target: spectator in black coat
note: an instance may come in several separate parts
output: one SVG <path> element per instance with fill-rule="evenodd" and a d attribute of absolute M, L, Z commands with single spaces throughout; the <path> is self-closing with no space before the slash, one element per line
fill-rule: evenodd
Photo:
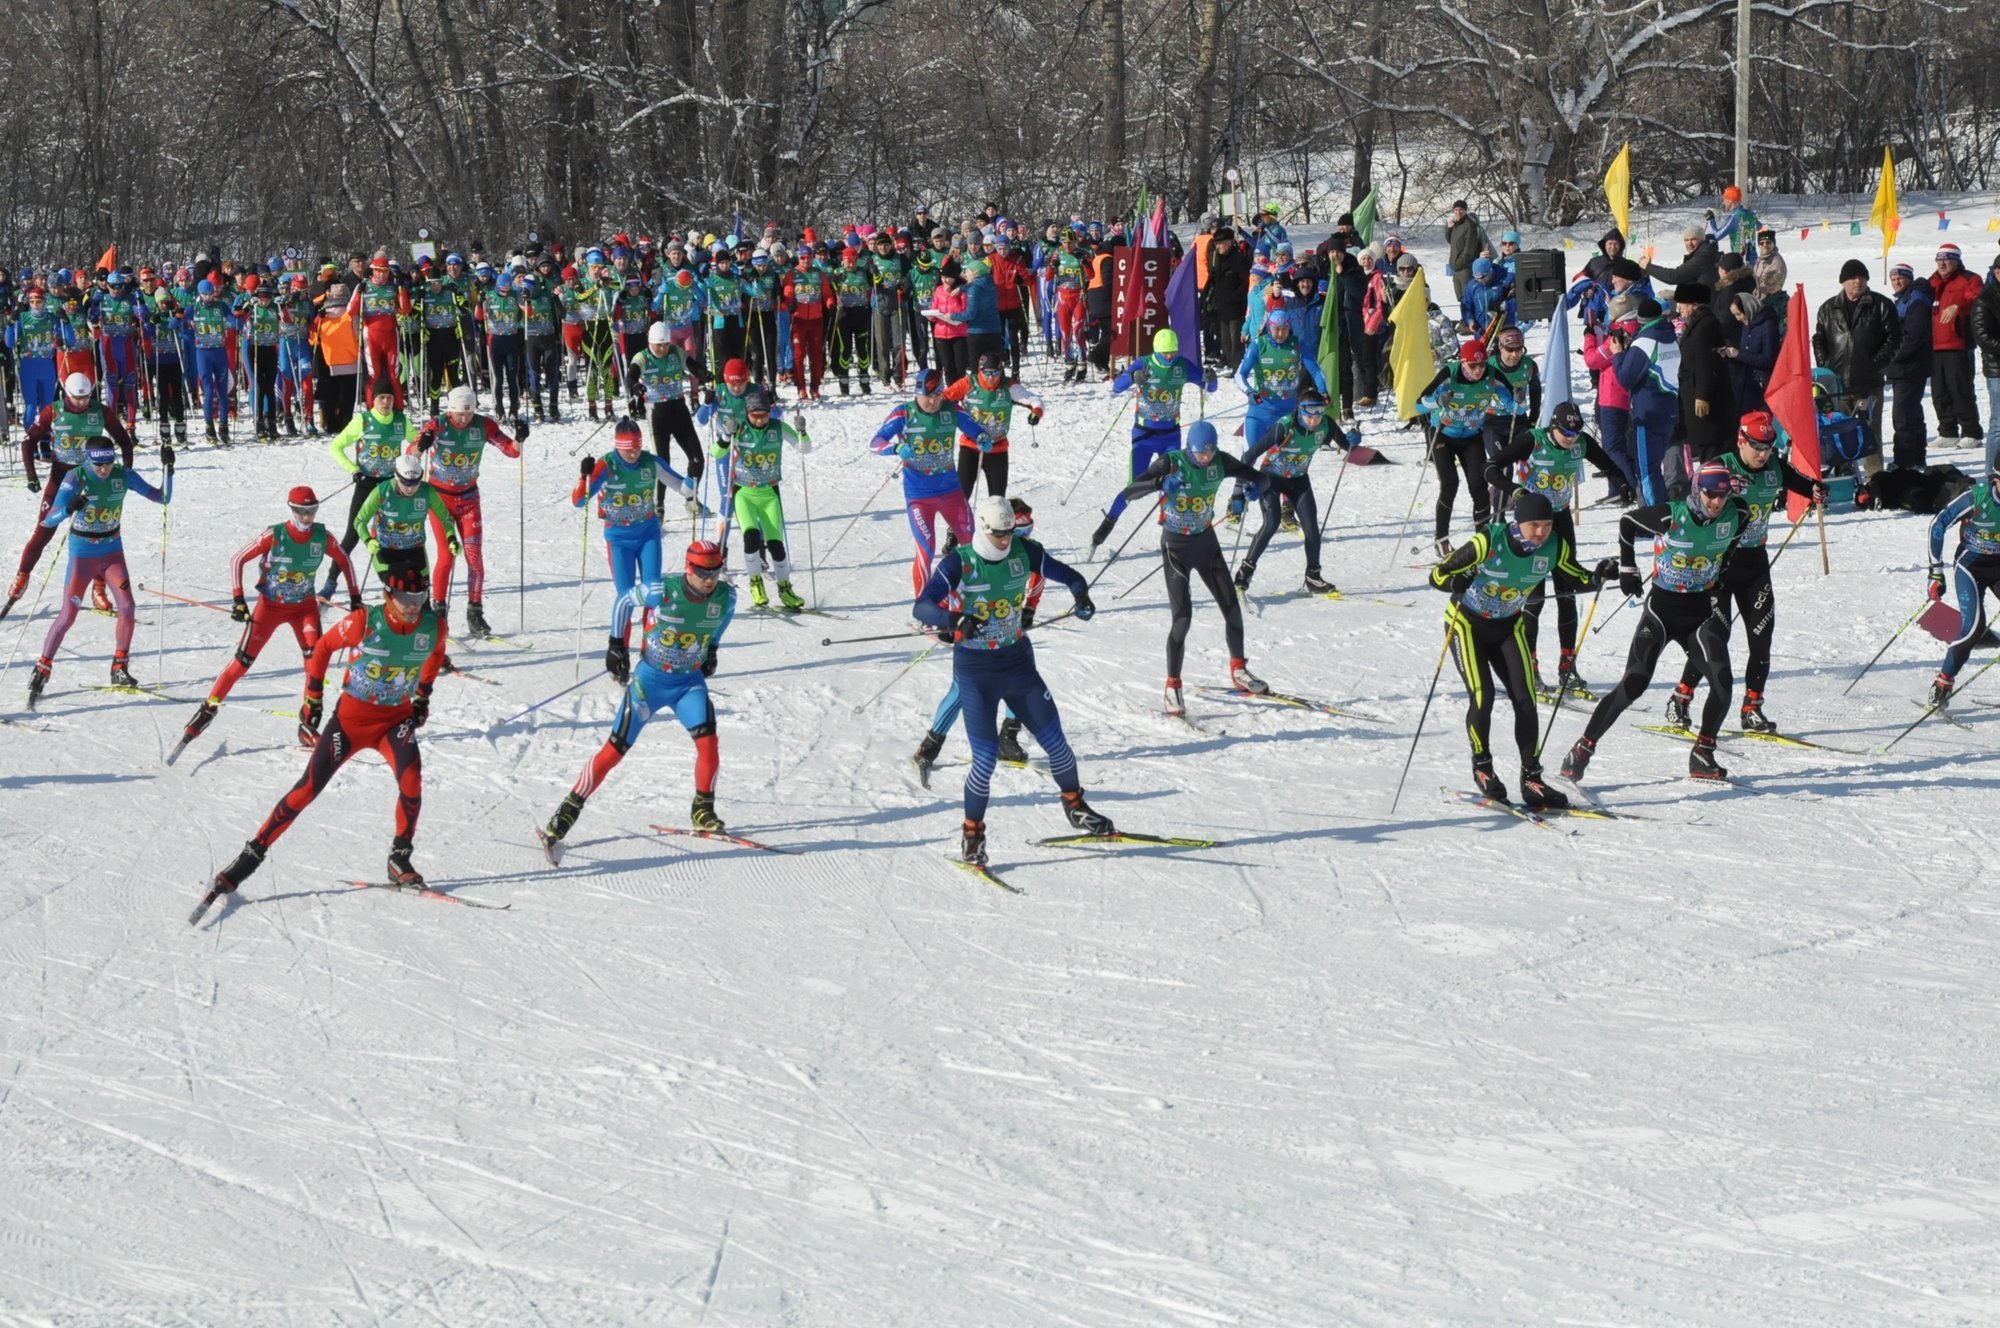
<path fill-rule="evenodd" d="M 1730 321 L 1738 326 L 1737 345 L 1723 348 L 1722 354 L 1730 363 L 1731 384 L 1739 417 L 1768 409 L 1765 391 L 1782 342 L 1781 324 L 1776 310 L 1753 293 L 1743 292 L 1734 297 Z"/>
<path fill-rule="evenodd" d="M 1218 229 L 1210 250 L 1207 284 L 1202 294 L 1201 311 L 1211 345 L 1219 349 L 1225 368 L 1233 372 L 1241 359 L 1241 328 L 1247 313 L 1251 261 L 1247 247 L 1236 241 L 1233 229 L 1225 226 Z"/>
<path fill-rule="evenodd" d="M 1972 312 L 1972 337 L 1979 354 L 1981 374 L 1985 383 L 1988 405 L 1985 441 L 1985 465 L 1989 473 L 1993 470 L 2000 447 L 2000 256 L 1995 257 Z"/>
<path fill-rule="evenodd" d="M 1684 232 L 1685 258 L 1680 265 L 1669 268 L 1653 263 L 1645 268 L 1646 275 L 1669 288 L 1687 284 L 1697 284 L 1706 286 L 1713 290 L 1718 272 L 1718 252 L 1714 243 L 1706 239 L 1701 226 L 1691 226 Z"/>
<path fill-rule="evenodd" d="M 1900 347 L 1903 332 L 1892 301 L 1869 288 L 1869 270 L 1864 262 L 1850 258 L 1840 270 L 1841 292 L 1825 301 L 1817 312 L 1811 346 L 1817 363 L 1834 371 L 1842 381 L 1842 399 L 1837 403 L 1845 413 L 1866 420 L 1870 439 L 1880 440 L 1884 375 Z M 1863 456 L 1859 468 L 1863 479 L 1870 479 L 1882 468 L 1879 453 Z"/>
<path fill-rule="evenodd" d="M 1916 281 L 1912 266 L 1900 262 L 1890 269 L 1890 284 L 1901 329 L 1901 342 L 1883 377 L 1894 390 L 1891 419 L 1893 464 L 1898 468 L 1921 469 L 1926 465 L 1927 424 L 1923 406 L 1932 361 L 1932 292 L 1928 283 Z"/>
<path fill-rule="evenodd" d="M 1676 287 L 1673 298 L 1683 326 L 1679 338 L 1680 357 L 1679 378 L 1680 429 L 1696 465 L 1719 456 L 1734 446 L 1738 420 L 1727 364 L 1721 353 L 1727 342 L 1712 307 L 1713 289 L 1698 283 L 1684 283 Z"/>

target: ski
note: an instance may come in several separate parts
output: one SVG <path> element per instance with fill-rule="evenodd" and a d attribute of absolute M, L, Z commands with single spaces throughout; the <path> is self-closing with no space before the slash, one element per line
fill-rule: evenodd
<path fill-rule="evenodd" d="M 534 832 L 543 852 L 545 858 L 552 867 L 560 867 L 565 851 L 565 846 L 563 841 L 550 835 L 544 826 L 537 824 L 534 828 Z"/>
<path fill-rule="evenodd" d="M 1538 704 L 1550 706 L 1557 704 L 1559 699 L 1565 704 L 1575 702 L 1594 704 L 1601 699 L 1600 695 L 1587 688 L 1573 685 L 1565 692 L 1558 689 L 1549 689 L 1542 685 L 1536 685 L 1534 689 L 1534 696 Z"/>
<path fill-rule="evenodd" d="M 713 831 L 657 825 L 649 827 L 655 832 L 663 835 L 692 837 L 730 843 L 753 850 L 785 855 L 796 855 L 796 850 L 777 847 L 724 831 Z"/>
<path fill-rule="evenodd" d="M 1861 751 L 1830 746 L 1779 733 L 1765 733 L 1747 730 L 1723 730 L 1718 733 L 1718 740 L 1743 741 L 1760 741 L 1777 745 L 1857 756 L 1867 755 Z M 1646 732 L 1690 742 L 1697 740 L 1699 736 L 1695 731 L 1671 725 L 1652 725 L 1643 724 L 1634 726 Z"/>
<path fill-rule="evenodd" d="M 1558 833 L 1575 834 L 1574 830 L 1566 830 L 1556 825 L 1543 813 L 1467 790 L 1445 789 L 1447 793 L 1461 801 L 1483 808 L 1508 814 L 1518 819 Z"/>
<path fill-rule="evenodd" d="M 173 766 L 193 740 L 192 736 L 183 736 L 175 745 L 167 755 L 164 764 L 169 767 Z"/>
<path fill-rule="evenodd" d="M 1926 712 L 1925 719 L 1933 716 L 1940 718 L 1964 731 L 1971 731 L 1971 725 L 1951 713 L 1947 707 L 1934 707 L 1927 703 L 1912 700 L 1912 704 Z"/>
<path fill-rule="evenodd" d="M 1184 726 L 1195 733 L 1205 737 L 1210 735 L 1208 730 L 1187 715 L 1184 711 L 1179 713 L 1161 709 L 1153 712 L 1162 718 L 1171 722 L 1175 722 Z"/>
<path fill-rule="evenodd" d="M 1039 839 L 1030 841 L 1035 847 L 1088 847 L 1128 845 L 1202 849 L 1220 847 L 1222 841 L 1196 838 L 1162 836 L 1116 830 L 1104 835 L 1083 833 Z"/>
<path fill-rule="evenodd" d="M 1329 600 L 1371 603 L 1406 609 L 1415 607 L 1414 605 L 1377 596 L 1344 592 L 1336 590 L 1328 592 L 1307 592 L 1315 597 Z"/>
<path fill-rule="evenodd" d="M 221 897 L 224 892 L 211 884 L 188 917 L 188 922 L 190 926 L 198 925 L 202 918 L 217 899 Z"/>
<path fill-rule="evenodd" d="M 158 688 L 143 686 L 130 686 L 115 684 L 86 685 L 82 690 L 108 692 L 125 695 L 143 695 L 170 701 L 176 699 Z"/>
<path fill-rule="evenodd" d="M 494 687 L 503 686 L 499 681 L 460 667 L 450 661 L 448 656 L 440 672 L 442 676 L 452 676 Z"/>
<path fill-rule="evenodd" d="M 375 881 L 349 880 L 347 884 L 358 889 L 383 889 L 416 895 L 426 898 L 470 908 L 500 911 L 511 909 L 511 904 L 498 904 L 465 899 L 422 885 Z"/>
<path fill-rule="evenodd" d="M 1216 686 L 1201 686 L 1196 690 L 1202 694 L 1223 699 L 1257 702 L 1265 702 L 1310 710 L 1336 717 L 1357 719 L 1377 723 L 1385 722 L 1377 717 L 1312 699 L 1284 693 L 1270 692 L 1254 693 L 1235 688 Z"/>
<path fill-rule="evenodd" d="M 962 858 L 946 854 L 944 860 L 1002 890 L 1015 895 L 1024 895 L 1025 891 L 1007 882 L 998 875 L 986 864 L 967 862 Z"/>

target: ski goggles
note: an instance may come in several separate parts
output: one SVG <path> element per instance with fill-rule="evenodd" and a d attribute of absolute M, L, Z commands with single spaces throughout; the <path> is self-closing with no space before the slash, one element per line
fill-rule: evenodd
<path fill-rule="evenodd" d="M 289 510 L 304 523 L 310 523 L 315 519 L 320 506 L 317 502 L 310 504 L 289 504 Z"/>

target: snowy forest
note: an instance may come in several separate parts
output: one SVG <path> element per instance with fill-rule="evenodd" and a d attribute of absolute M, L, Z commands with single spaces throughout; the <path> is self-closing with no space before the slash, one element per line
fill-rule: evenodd
<path fill-rule="evenodd" d="M 1212 208 L 1224 164 L 1238 164 L 1258 197 L 1283 201 L 1295 220 L 1379 185 L 1388 215 L 1433 209 L 1439 186 L 1469 195 L 1484 215 L 1563 225 L 1590 210 L 1605 163 L 1627 139 L 1646 163 L 1639 204 L 1715 188 L 1731 154 L 1735 0 L 1422 0 L 1075 0 L 1054 6 L 978 0 L 0 0 L 5 16 L 4 245 L 22 258 L 97 253 L 105 243 L 279 245 L 377 240 L 427 225 L 454 236 L 726 221 L 735 212 L 784 220 L 907 213 L 918 200 L 958 217 L 991 197 L 1024 214 L 1124 214 L 1144 192 L 1184 219 Z M 1991 189 L 2000 170 L 2000 37 L 1966 5 L 1934 0 L 1803 0 L 1754 6 L 1753 191 L 1850 193 L 1868 187 L 1885 143 L 1895 151 L 1907 189 Z"/>

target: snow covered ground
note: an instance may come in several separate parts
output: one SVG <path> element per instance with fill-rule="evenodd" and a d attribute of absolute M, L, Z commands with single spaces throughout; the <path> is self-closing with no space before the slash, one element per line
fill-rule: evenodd
<path fill-rule="evenodd" d="M 573 682 L 580 516 L 565 501 L 586 424 L 537 431 L 526 472 L 526 626 L 516 622 L 516 467 L 488 461 L 489 614 L 514 645 L 458 646 L 455 657 L 493 683 L 444 678 L 424 741 L 428 793 L 417 858 L 436 886 L 504 913 L 348 887 L 382 872 L 393 794 L 379 759 L 355 760 L 226 913 L 190 931 L 186 909 L 298 773 L 296 656 L 276 642 L 175 769 L 160 761 L 237 638 L 222 614 L 143 596 L 135 670 L 173 702 L 79 690 L 104 678 L 112 624 L 85 614 L 33 727 L 1 724 L 0 1322 L 69 1324 L 1532 1325 L 1938 1325 L 2000 1322 L 2000 1174 L 1991 816 L 2000 715 L 1966 704 L 1967 729 L 1930 722 L 1886 757 L 1869 754 L 1912 717 L 1941 650 L 1912 632 L 1848 698 L 1839 689 L 1922 597 L 1924 522 L 1911 516 L 1834 514 L 1828 578 L 1806 531 L 1781 563 L 1772 715 L 1790 730 L 1858 754 L 1727 743 L 1737 788 L 1691 787 L 1682 744 L 1619 724 L 1591 768 L 1593 792 L 1643 819 L 1540 829 L 1447 798 L 1468 781 L 1462 691 L 1447 668 L 1398 811 L 1388 805 L 1438 655 L 1442 604 L 1413 565 L 1431 494 L 1401 540 L 1421 445 L 1378 412 L 1364 433 L 1398 462 L 1345 475 L 1327 567 L 1343 589 L 1389 602 L 1286 599 L 1304 564 L 1295 536 L 1266 556 L 1249 625 L 1252 662 L 1277 688 L 1345 703 L 1380 723 L 1199 699 L 1204 736 L 1157 716 L 1166 606 L 1145 533 L 1099 584 L 1097 620 L 1048 630 L 1039 649 L 1094 803 L 1130 828 L 1227 840 L 1213 851 L 1074 853 L 1027 846 L 1066 828 L 1044 775 L 1002 769 L 991 817 L 995 861 L 1027 894 L 1011 897 L 951 867 L 962 765 L 919 790 L 905 766 L 949 672 L 927 661 L 857 714 L 922 644 L 821 649 L 821 637 L 894 630 L 907 621 L 909 534 L 864 440 L 891 402 L 878 395 L 809 411 L 817 449 L 785 485 L 800 554 L 807 477 L 819 552 L 864 512 L 816 582 L 836 620 L 742 613 L 721 654 L 722 813 L 735 829 L 798 852 L 789 858 L 648 833 L 687 820 L 692 748 L 676 724 L 658 722 L 588 807 L 561 872 L 546 868 L 531 837 L 603 737 L 618 693 L 600 680 L 519 721 L 499 721 Z M 297 484 L 341 481 L 318 445 L 188 453 L 172 518 L 169 589 L 226 603 L 228 558 Z M 1013 476 L 1053 550 L 1075 558 L 1125 465 L 1118 435 L 1061 504 L 1116 410 L 1099 389 L 1064 388 L 1036 361 L 1050 418 L 1017 440 Z M 48 605 L 0 626 L 5 714 L 16 719 Z M 1865 239 L 1785 245 L 1816 303 Z M 1188 683 L 1223 681 L 1220 620 L 1198 599 Z M 1626 611 L 1584 646 L 1584 675 L 1608 687 L 1637 616 Z M 597 668 L 609 595 L 593 528 L 582 667 Z M 160 581 L 154 508 L 135 502 L 127 532 L 136 578 Z M 11 559 L 33 511 L 15 476 L 0 511 L 0 542 Z M 1582 525 L 1585 558 L 1613 553 L 1614 516 L 1598 509 Z M 1655 723 L 1679 654 L 1673 650 L 1632 722 Z M 1229 432 L 1242 401 L 1230 388 L 1207 404 Z M 1581 731 L 1581 710 L 1557 720 L 1551 758 Z"/>

